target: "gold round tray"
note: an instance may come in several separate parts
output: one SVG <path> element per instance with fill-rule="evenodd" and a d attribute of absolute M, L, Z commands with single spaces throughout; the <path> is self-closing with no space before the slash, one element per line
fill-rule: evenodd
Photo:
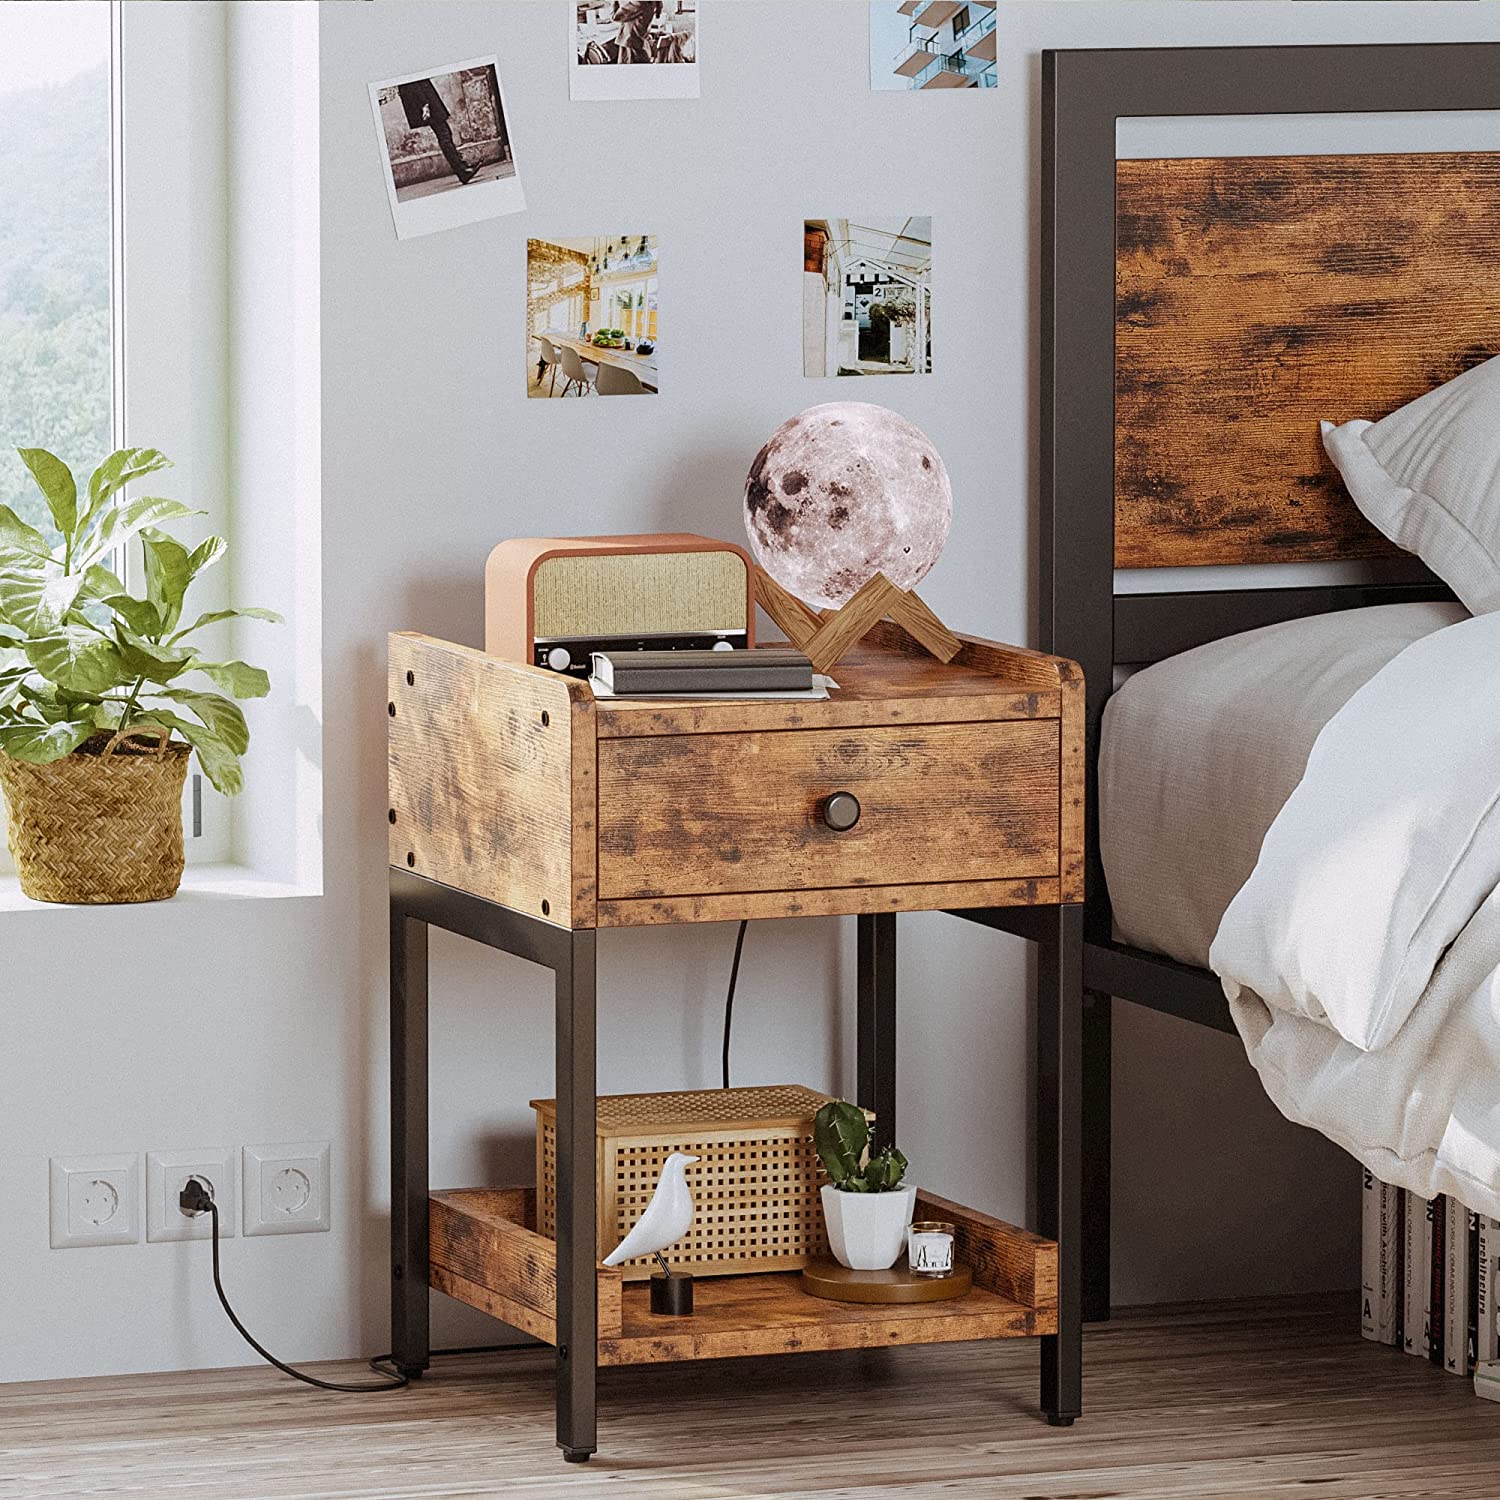
<path fill-rule="evenodd" d="M 875 1304 L 906 1304 L 947 1300 L 963 1296 L 972 1289 L 972 1273 L 966 1265 L 955 1265 L 952 1275 L 945 1277 L 919 1276 L 903 1264 L 883 1271 L 852 1270 L 828 1259 L 811 1262 L 803 1271 L 801 1281 L 803 1290 L 811 1295 L 829 1300 Z"/>

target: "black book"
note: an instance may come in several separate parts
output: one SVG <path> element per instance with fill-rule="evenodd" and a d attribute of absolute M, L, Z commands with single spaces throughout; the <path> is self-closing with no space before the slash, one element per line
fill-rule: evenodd
<path fill-rule="evenodd" d="M 787 692 L 810 691 L 814 685 L 811 661 L 802 653 L 791 649 L 770 649 L 716 651 L 710 650 L 603 652 L 592 655 L 593 676 L 615 694 Z"/>

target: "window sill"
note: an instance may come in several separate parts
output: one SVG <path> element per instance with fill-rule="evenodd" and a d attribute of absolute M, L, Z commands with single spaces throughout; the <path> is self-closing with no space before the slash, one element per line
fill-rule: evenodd
<path fill-rule="evenodd" d="M 230 900 L 304 898 L 322 895 L 319 885 L 282 882 L 265 879 L 249 867 L 231 864 L 189 865 L 186 869 L 180 891 L 166 903 L 147 903 L 152 906 L 208 903 Z M 77 911 L 103 908 L 32 901 L 22 894 L 18 879 L 12 874 L 0 875 L 0 913 L 12 911 Z"/>

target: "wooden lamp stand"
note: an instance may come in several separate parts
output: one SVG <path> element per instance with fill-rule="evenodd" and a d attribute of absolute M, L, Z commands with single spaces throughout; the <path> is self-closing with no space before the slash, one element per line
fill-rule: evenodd
<path fill-rule="evenodd" d="M 912 591 L 902 590 L 878 571 L 840 608 L 815 611 L 776 582 L 762 567 L 755 567 L 757 601 L 795 647 L 806 654 L 817 673 L 824 674 L 880 620 L 889 617 L 937 660 L 946 664 L 957 654 L 963 642 Z"/>

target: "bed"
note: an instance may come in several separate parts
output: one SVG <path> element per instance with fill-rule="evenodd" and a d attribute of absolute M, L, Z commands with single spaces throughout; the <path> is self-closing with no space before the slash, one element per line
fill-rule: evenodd
<path fill-rule="evenodd" d="M 1047 53 L 1043 70 L 1040 635 L 1043 648 L 1079 660 L 1088 679 L 1089 865 L 1079 956 L 1084 1070 L 1080 1183 L 1085 1317 L 1109 1314 L 1110 1007 L 1115 998 L 1222 1030 L 1234 1030 L 1221 982 L 1204 965 L 1214 928 L 1298 777 L 1318 731 L 1357 689 L 1409 645 L 1465 618 L 1447 587 L 1364 522 L 1322 451 L 1317 421 L 1383 414 L 1500 352 L 1500 300 L 1490 247 L 1500 215 L 1500 155 L 1480 153 L 1117 161 L 1116 124 L 1127 117 L 1500 109 L 1500 45 L 1437 45 Z M 1256 567 L 1256 587 L 1200 588 L 1182 569 Z M 1306 581 L 1306 564 L 1359 565 L 1358 579 Z"/>

